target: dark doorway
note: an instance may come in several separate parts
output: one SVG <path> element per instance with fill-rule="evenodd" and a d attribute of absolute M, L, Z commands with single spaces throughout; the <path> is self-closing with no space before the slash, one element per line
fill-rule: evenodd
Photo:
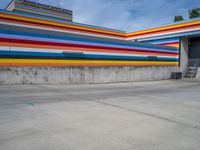
<path fill-rule="evenodd" d="M 200 59 L 200 36 L 198 37 L 193 37 L 189 39 L 189 59 Z"/>

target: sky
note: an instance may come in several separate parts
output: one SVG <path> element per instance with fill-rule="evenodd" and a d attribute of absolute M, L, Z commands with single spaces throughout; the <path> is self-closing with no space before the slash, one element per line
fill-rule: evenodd
<path fill-rule="evenodd" d="M 200 0 L 30 0 L 32 1 L 41 3 L 55 6 L 67 9 L 73 10 L 74 22 L 82 23 L 92 25 L 121 30 L 124 31 L 134 31 L 166 24 L 173 22 L 174 16 L 177 15 L 182 15 L 186 19 L 188 19 L 188 10 L 195 7 L 200 7 Z M 9 0 L 0 0 L 0 9 L 4 9 L 6 5 L 11 1 Z"/>

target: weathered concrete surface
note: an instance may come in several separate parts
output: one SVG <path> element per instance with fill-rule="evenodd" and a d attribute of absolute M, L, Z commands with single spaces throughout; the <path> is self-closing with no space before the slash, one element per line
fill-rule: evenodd
<path fill-rule="evenodd" d="M 100 83 L 105 83 L 122 82 L 139 81 L 156 80 L 169 79 L 171 75 L 171 72 L 176 70 L 176 67 L 0 67 L 0 84 L 77 84 Z"/>
<path fill-rule="evenodd" d="M 61 150 L 65 149 L 70 150 L 199 150 L 200 146 L 200 81 L 196 82 L 184 81 L 177 81 L 138 82 L 133 83 L 92 85 L 36 85 L 17 85 L 0 85 L 0 150 Z"/>

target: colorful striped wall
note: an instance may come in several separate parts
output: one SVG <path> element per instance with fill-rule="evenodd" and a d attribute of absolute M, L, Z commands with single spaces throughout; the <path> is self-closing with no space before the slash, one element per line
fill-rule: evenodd
<path fill-rule="evenodd" d="M 1 11 L 0 14 L 0 66 L 177 66 L 179 59 L 179 52 L 177 48 L 171 47 L 159 46 L 150 44 L 138 43 L 131 41 L 127 41 L 124 37 L 125 33 L 120 31 L 93 27 L 74 23 L 45 20 L 38 18 L 27 16 L 23 16 L 13 12 Z"/>
<path fill-rule="evenodd" d="M 177 66 L 179 63 L 179 46 L 180 36 L 200 35 L 200 19 L 171 24 L 155 28 L 151 28 L 145 30 L 127 33 L 122 31 L 87 25 L 71 22 L 66 19 L 70 19 L 70 12 L 67 10 L 27 1 L 15 0 L 8 6 L 8 10 L 13 10 L 11 11 L 0 10 L 0 66 Z M 140 42 L 133 42 L 134 39 Z"/>
<path fill-rule="evenodd" d="M 142 30 L 134 32 L 127 33 L 126 36 L 127 39 L 132 40 L 136 39 L 141 40 L 150 40 L 155 38 L 156 39 L 170 38 L 175 37 L 189 36 L 194 35 L 199 35 L 200 33 L 200 20 L 199 18 L 197 19 L 191 20 L 179 22 L 161 26 L 159 27 Z"/>
<path fill-rule="evenodd" d="M 197 19 L 191 20 L 174 23 L 169 24 L 154 28 L 151 28 L 134 32 L 127 33 L 126 35 L 126 39 L 131 40 L 136 40 L 140 42 L 145 43 L 159 45 L 173 47 L 180 49 L 180 43 L 181 37 L 183 37 L 188 36 L 188 37 L 192 36 L 196 36 L 200 35 L 200 20 L 199 18 Z"/>

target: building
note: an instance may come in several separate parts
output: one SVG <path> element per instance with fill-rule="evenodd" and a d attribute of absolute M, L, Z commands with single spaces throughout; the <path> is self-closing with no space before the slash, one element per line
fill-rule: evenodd
<path fill-rule="evenodd" d="M 52 6 L 47 5 L 34 2 L 25 0 L 12 0 L 7 7 L 6 10 L 14 12 L 19 14 L 39 17 L 44 19 L 48 18 L 49 19 L 60 21 L 58 20 L 64 21 L 68 21 L 72 22 L 73 19 L 72 12 L 71 10 L 68 10 Z"/>
<path fill-rule="evenodd" d="M 189 20 L 170 24 L 158 27 L 130 33 L 127 34 L 127 38 L 130 40 L 135 40 L 146 43 L 153 44 L 157 44 L 167 46 L 177 47 L 179 50 L 179 61 L 180 71 L 184 73 L 186 73 L 189 66 L 192 65 L 200 65 L 200 36 L 200 18 L 196 18 L 198 19 Z"/>
<path fill-rule="evenodd" d="M 0 10 L 0 84 L 71 84 L 94 83 L 124 82 L 135 81 L 169 79 L 171 76 L 171 72 L 180 71 L 187 75 L 189 64 L 189 60 L 195 58 L 195 65 L 199 57 L 199 47 L 200 19 L 186 21 L 149 29 L 129 33 L 122 31 L 93 26 L 72 22 L 72 11 L 32 2 L 25 0 L 14 0 L 8 5 L 7 10 Z"/>

